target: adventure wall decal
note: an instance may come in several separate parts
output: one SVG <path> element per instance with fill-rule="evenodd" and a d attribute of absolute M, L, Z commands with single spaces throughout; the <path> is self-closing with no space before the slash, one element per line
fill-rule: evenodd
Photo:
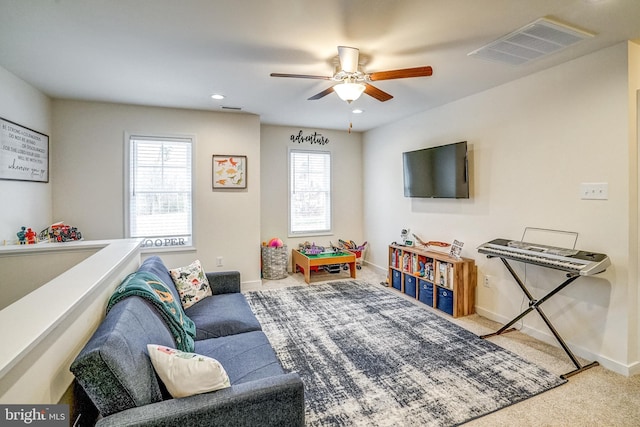
<path fill-rule="evenodd" d="M 307 142 L 311 144 L 325 145 L 329 143 L 329 139 L 321 134 L 315 131 L 311 134 L 307 135 L 303 135 L 303 131 L 301 129 L 297 135 L 293 134 L 290 137 L 291 142 L 296 142 L 299 144 L 305 143 Z"/>

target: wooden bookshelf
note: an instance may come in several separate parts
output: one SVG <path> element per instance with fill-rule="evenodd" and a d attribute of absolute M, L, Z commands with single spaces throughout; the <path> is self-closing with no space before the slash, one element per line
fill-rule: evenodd
<path fill-rule="evenodd" d="M 414 247 L 395 245 L 389 245 L 389 286 L 443 312 L 447 313 L 455 317 L 466 316 L 475 312 L 475 294 L 477 279 L 477 270 L 473 259 L 452 257 L 447 254 Z"/>

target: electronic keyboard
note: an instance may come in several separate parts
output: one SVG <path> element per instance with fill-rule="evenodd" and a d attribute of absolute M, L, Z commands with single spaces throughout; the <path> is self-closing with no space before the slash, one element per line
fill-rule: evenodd
<path fill-rule="evenodd" d="M 477 247 L 478 252 L 485 254 L 489 257 L 497 257 L 514 260 L 569 272 L 576 275 L 588 276 L 597 274 L 606 270 L 611 264 L 608 255 L 591 252 L 564 248 L 504 239 L 495 239 Z"/>

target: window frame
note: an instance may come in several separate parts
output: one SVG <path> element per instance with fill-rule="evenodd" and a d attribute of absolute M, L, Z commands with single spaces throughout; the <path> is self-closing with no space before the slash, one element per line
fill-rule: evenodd
<path fill-rule="evenodd" d="M 288 237 L 292 238 L 299 237 L 307 237 L 333 235 L 334 202 L 333 179 L 333 152 L 326 150 L 318 150 L 293 147 L 287 147 L 287 161 L 288 165 L 287 170 L 287 179 L 288 183 L 287 187 L 288 217 Z M 291 179 L 292 175 L 292 153 L 310 153 L 327 155 L 329 159 L 329 201 L 330 205 L 328 215 L 329 213 L 329 230 L 319 230 L 295 232 L 292 231 L 292 202 L 291 197 L 293 184 Z"/>
<path fill-rule="evenodd" d="M 156 252 L 191 251 L 196 249 L 196 227 L 195 222 L 196 202 L 195 191 L 196 169 L 196 137 L 192 134 L 160 134 L 144 132 L 125 132 L 124 139 L 124 230 L 125 238 L 130 238 L 134 239 L 143 237 L 131 237 L 131 208 L 130 204 L 131 184 L 131 151 L 132 140 L 167 141 L 176 141 L 187 142 L 191 144 L 190 163 L 191 161 L 191 184 L 190 188 L 191 208 L 190 217 L 191 239 L 191 244 L 182 245 L 178 244 L 165 245 L 162 237 L 146 239 L 142 242 L 141 253 Z"/>

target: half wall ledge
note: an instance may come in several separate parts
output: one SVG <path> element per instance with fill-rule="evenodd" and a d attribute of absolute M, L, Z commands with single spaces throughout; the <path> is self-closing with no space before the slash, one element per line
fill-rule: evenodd
<path fill-rule="evenodd" d="M 124 277 L 137 269 L 140 264 L 140 247 L 143 239 L 121 239 L 117 240 L 82 241 L 5 246 L 0 247 L 0 259 L 11 258 L 11 263 L 18 265 L 26 258 L 55 260 L 70 251 L 85 251 L 88 255 L 78 263 L 4 308 L 0 312 L 0 340 L 3 344 L 0 348 L 0 402 L 22 404 L 50 404 L 59 402 L 73 380 L 68 367 L 102 319 L 108 298 Z"/>

